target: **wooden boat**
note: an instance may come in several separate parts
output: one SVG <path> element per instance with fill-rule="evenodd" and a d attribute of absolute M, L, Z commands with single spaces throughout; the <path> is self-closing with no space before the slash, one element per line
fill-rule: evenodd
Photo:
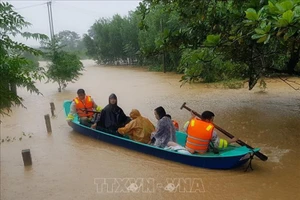
<path fill-rule="evenodd" d="M 246 163 L 250 158 L 253 153 L 258 151 L 261 149 L 257 148 L 252 150 L 244 146 L 230 146 L 225 149 L 220 151 L 219 154 L 214 154 L 213 152 L 209 152 L 205 154 L 184 154 L 177 152 L 173 150 L 165 149 L 160 148 L 146 144 L 140 143 L 124 137 L 120 137 L 101 131 L 92 129 L 88 127 L 84 126 L 80 124 L 76 117 L 72 122 L 72 127 L 75 131 L 87 136 L 110 143 L 130 149 L 134 150 L 155 156 L 161 158 L 185 164 L 198 167 L 214 169 L 229 169 L 237 167 L 242 165 Z M 185 146 L 186 138 L 186 133 L 180 132 L 176 132 L 176 137 L 177 141 L 180 145 Z M 66 100 L 63 105 L 66 116 L 68 115 L 70 108 L 71 100 Z"/>

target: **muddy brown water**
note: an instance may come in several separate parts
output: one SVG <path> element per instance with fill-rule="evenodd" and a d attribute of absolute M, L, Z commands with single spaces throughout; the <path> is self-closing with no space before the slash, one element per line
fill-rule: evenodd
<path fill-rule="evenodd" d="M 298 199 L 300 195 L 300 163 L 299 159 L 300 115 L 300 92 L 294 90 L 280 80 L 274 79 L 267 80 L 268 84 L 267 90 L 263 92 L 257 87 L 250 91 L 245 88 L 236 90 L 220 88 L 213 84 L 187 84 L 180 88 L 180 75 L 170 73 L 150 72 L 144 69 L 128 67 L 111 67 L 97 66 L 93 61 L 83 61 L 86 68 L 79 80 L 75 83 L 70 83 L 66 89 L 58 93 L 56 84 L 40 82 L 36 84 L 44 96 L 27 93 L 24 89 L 18 89 L 18 93 L 23 97 L 27 109 L 20 107 L 14 107 L 10 117 L 1 117 L 2 122 L 1 127 L 1 149 L 1 200 L 32 199 L 175 199 L 245 199 Z M 213 170 L 198 168 L 174 162 L 164 160 L 90 138 L 75 132 L 67 125 L 62 107 L 63 100 L 75 98 L 77 88 L 84 88 L 100 106 L 106 106 L 110 93 L 116 93 L 120 107 L 128 114 L 133 107 L 139 109 L 142 114 L 147 117 L 155 124 L 153 109 L 161 105 L 178 121 L 182 128 L 184 122 L 190 118 L 189 112 L 179 109 L 184 101 L 187 105 L 197 111 L 211 110 L 216 114 L 215 121 L 218 125 L 249 144 L 256 147 L 261 147 L 263 153 L 269 156 L 267 163 L 255 158 L 253 164 L 254 171 L 244 173 L 245 166 L 231 170 Z M 56 106 L 56 117 L 51 118 L 53 134 L 47 134 L 44 119 L 44 114 L 50 114 L 50 102 L 54 102 Z M 24 167 L 21 155 L 22 149 L 30 149 L 33 163 L 32 167 Z M 129 180 L 137 181 L 139 188 L 133 188 L 129 193 L 126 189 L 131 185 Z M 166 186 L 179 186 L 174 189 Z"/>

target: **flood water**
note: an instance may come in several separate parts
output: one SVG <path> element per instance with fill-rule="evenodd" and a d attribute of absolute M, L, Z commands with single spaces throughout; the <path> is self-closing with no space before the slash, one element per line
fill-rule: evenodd
<path fill-rule="evenodd" d="M 298 199 L 300 195 L 300 161 L 299 157 L 300 127 L 300 92 L 293 89 L 278 79 L 267 80 L 267 90 L 263 93 L 258 86 L 251 91 L 246 88 L 234 90 L 223 88 L 214 84 L 187 84 L 182 87 L 179 81 L 181 76 L 173 73 L 150 72 L 145 69 L 129 67 L 110 67 L 98 66 L 91 61 L 84 61 L 86 69 L 78 81 L 70 84 L 61 93 L 57 93 L 57 85 L 52 83 L 36 83 L 43 95 L 31 94 L 22 89 L 18 89 L 18 93 L 24 98 L 24 104 L 27 108 L 15 107 L 9 117 L 1 117 L 1 199 L 6 200 L 29 199 L 33 200 L 68 199 L 76 200 L 87 199 L 198 199 L 220 199 L 224 200 L 259 199 Z M 180 110 L 181 105 L 186 101 L 188 106 L 200 113 L 205 110 L 211 110 L 216 114 L 215 123 L 232 134 L 254 147 L 261 147 L 261 152 L 268 156 L 269 160 L 265 162 L 255 158 L 253 164 L 254 171 L 243 172 L 246 166 L 231 170 L 212 170 L 194 167 L 161 159 L 90 138 L 75 132 L 67 125 L 62 107 L 63 101 L 74 98 L 78 88 L 84 88 L 87 94 L 91 95 L 98 104 L 104 107 L 108 102 L 108 97 L 112 92 L 117 95 L 119 105 L 128 115 L 132 108 L 139 109 L 142 115 L 149 118 L 155 125 L 156 121 L 152 110 L 162 105 L 171 116 L 178 121 L 181 127 L 190 117 L 190 113 L 185 110 Z M 147 183 L 147 190 L 141 189 L 136 192 L 124 192 L 125 180 L 138 180 Z M 52 128 L 52 134 L 48 134 L 45 127 L 44 114 L 50 114 L 50 102 L 54 102 L 56 107 L 56 117 L 51 118 Z M 33 163 L 32 167 L 24 167 L 21 154 L 22 149 L 30 149 Z M 179 187 L 172 191 L 165 188 L 171 181 Z M 107 184 L 102 189 L 101 184 L 104 179 Z M 119 184 L 110 187 L 113 181 Z M 189 191 L 189 180 L 192 186 Z"/>

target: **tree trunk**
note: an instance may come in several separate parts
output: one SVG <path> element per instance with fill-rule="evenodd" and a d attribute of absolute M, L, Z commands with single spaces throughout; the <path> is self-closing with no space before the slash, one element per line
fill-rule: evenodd
<path fill-rule="evenodd" d="M 293 47 L 293 48 L 291 52 L 291 56 L 288 63 L 287 64 L 287 69 L 289 74 L 295 74 L 295 69 L 299 61 L 300 53 L 300 47 L 299 45 L 297 50 L 297 46 L 296 48 L 294 44 Z"/>
<path fill-rule="evenodd" d="M 255 46 L 251 45 L 250 57 L 249 68 L 249 84 L 248 86 L 249 90 L 252 90 L 254 86 L 255 86 L 257 82 L 260 77 L 257 72 L 257 70 L 255 70 L 254 63 L 254 47 Z"/>
<path fill-rule="evenodd" d="M 10 83 L 10 89 L 16 96 L 17 94 L 17 88 L 16 84 L 12 83 Z"/>
<path fill-rule="evenodd" d="M 58 87 L 58 92 L 61 92 L 61 84 L 62 83 L 58 82 L 59 88 Z"/>

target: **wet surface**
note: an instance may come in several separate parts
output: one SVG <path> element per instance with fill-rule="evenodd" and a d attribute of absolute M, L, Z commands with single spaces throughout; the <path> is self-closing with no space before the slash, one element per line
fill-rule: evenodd
<path fill-rule="evenodd" d="M 300 163 L 299 159 L 300 125 L 300 92 L 294 90 L 280 80 L 274 79 L 268 80 L 267 90 L 263 93 L 258 87 L 249 92 L 246 88 L 235 90 L 219 88 L 214 84 L 187 84 L 180 88 L 180 75 L 170 73 L 150 72 L 144 69 L 129 67 L 108 67 L 98 66 L 90 61 L 84 61 L 86 70 L 77 82 L 69 85 L 62 93 L 57 93 L 57 84 L 47 83 L 36 83 L 43 96 L 28 93 L 22 89 L 18 89 L 18 93 L 25 99 L 24 103 L 27 109 L 20 107 L 13 108 L 13 112 L 10 117 L 1 117 L 1 199 L 147 199 L 238 199 L 297 199 L 300 194 Z M 190 115 L 188 111 L 179 109 L 183 102 L 187 102 L 188 106 L 200 113 L 205 110 L 211 110 L 216 114 L 215 123 L 252 146 L 261 148 L 263 153 L 269 156 L 267 163 L 255 158 L 253 162 L 254 171 L 244 173 L 245 166 L 231 170 L 212 170 L 193 167 L 161 159 L 126 149 L 87 137 L 75 132 L 67 125 L 62 108 L 63 100 L 75 98 L 77 88 L 84 88 L 88 94 L 92 96 L 99 105 L 104 106 L 108 103 L 108 96 L 112 93 L 116 93 L 119 105 L 128 115 L 132 108 L 139 109 L 142 115 L 148 117 L 155 125 L 156 121 L 152 110 L 162 105 L 171 116 L 178 121 L 181 127 L 189 119 Z M 51 117 L 52 134 L 48 134 L 45 127 L 44 114 L 50 114 L 50 102 L 54 102 L 56 107 L 56 117 Z M 32 167 L 24 167 L 21 155 L 22 149 L 30 149 L 33 163 Z M 142 181 L 142 187 L 129 193 L 125 192 L 126 187 L 130 185 L 126 178 Z M 108 182 L 101 190 L 101 183 L 104 179 Z M 110 188 L 112 181 L 116 183 L 114 188 Z M 179 185 L 177 188 L 167 187 Z"/>

